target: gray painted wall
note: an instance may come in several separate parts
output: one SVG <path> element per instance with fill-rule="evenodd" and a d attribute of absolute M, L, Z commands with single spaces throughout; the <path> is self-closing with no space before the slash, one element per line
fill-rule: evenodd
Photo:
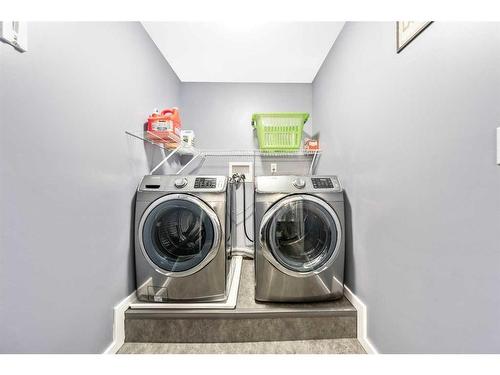
<path fill-rule="evenodd" d="M 139 129 L 153 107 L 179 105 L 180 82 L 139 23 L 29 23 L 29 52 L 21 54 L 0 42 L 0 194 L 0 352 L 76 352 L 101 353 L 112 341 L 113 306 L 135 289 L 131 245 L 131 219 L 133 194 L 140 176 L 148 171 L 143 144 L 126 138 L 124 130 Z"/>
<path fill-rule="evenodd" d="M 303 112 L 312 113 L 312 84 L 287 84 L 215 83 L 183 83 L 181 93 L 181 113 L 183 128 L 195 130 L 197 147 L 204 149 L 243 150 L 258 148 L 257 136 L 251 125 L 252 114 L 258 112 Z M 278 174 L 301 174 L 308 173 L 311 157 L 287 159 L 283 157 L 274 158 L 224 157 L 208 157 L 203 165 L 193 163 L 193 168 L 187 169 L 185 173 L 210 174 L 228 174 L 228 163 L 240 161 L 253 162 L 255 166 L 255 175 L 270 174 L 270 163 L 277 163 Z M 234 235 L 236 247 L 252 247 L 251 243 L 245 237 L 243 229 L 243 190 L 241 185 L 235 196 L 236 202 L 235 209 L 236 231 Z M 248 182 L 246 187 L 247 199 L 247 229 L 249 237 L 253 239 L 253 185 Z M 304 127 L 305 132 L 312 133 L 312 115 Z"/>
<path fill-rule="evenodd" d="M 256 147 L 257 143 L 251 125 L 251 117 L 253 113 L 258 112 L 300 111 L 312 113 L 312 84 L 292 84 L 212 83 L 182 83 L 181 99 L 183 127 L 195 130 L 196 134 L 198 147 L 207 148 L 250 149 Z M 311 129 L 311 118 L 306 125 L 306 129 Z"/>
<path fill-rule="evenodd" d="M 152 107 L 181 106 L 184 127 L 196 130 L 198 147 L 207 148 L 255 148 L 249 118 L 256 111 L 315 111 L 314 132 L 320 132 L 324 151 L 319 172 L 340 174 L 348 197 L 348 250 L 346 282 L 369 306 L 369 337 L 381 352 L 500 352 L 499 295 L 495 288 L 500 282 L 498 244 L 500 240 L 500 167 L 495 165 L 495 132 L 500 116 L 500 25 L 435 23 L 398 56 L 394 53 L 394 23 L 347 23 L 313 85 L 261 84 L 186 84 L 182 85 L 138 23 L 29 24 L 29 51 L 23 55 L 0 43 L 0 251 L 0 352 L 102 352 L 112 340 L 112 306 L 135 288 L 130 244 L 132 200 L 137 181 L 159 155 L 147 154 L 141 144 L 122 135 L 124 130 L 139 128 Z M 194 173 L 226 173 L 228 159 L 208 162 Z M 279 173 L 304 173 L 302 164 L 279 164 Z M 258 173 L 265 173 L 269 167 L 258 163 Z"/>
<path fill-rule="evenodd" d="M 346 283 L 368 306 L 368 336 L 381 352 L 500 352 L 500 292 L 500 167 L 495 164 L 495 130 L 500 124 L 500 23 L 434 23 L 398 55 L 395 51 L 395 23 L 347 23 L 313 83 L 315 129 L 320 132 L 324 152 L 319 172 L 340 174 L 344 184 L 348 201 L 348 245 Z"/>

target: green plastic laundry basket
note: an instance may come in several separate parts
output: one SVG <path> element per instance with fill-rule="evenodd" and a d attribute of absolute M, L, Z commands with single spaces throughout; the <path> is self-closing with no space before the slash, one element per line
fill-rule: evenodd
<path fill-rule="evenodd" d="M 252 115 L 252 123 L 257 132 L 257 136 L 260 150 L 270 152 L 280 152 L 295 151 L 301 148 L 302 135 L 303 127 L 309 117 L 309 113 L 287 112 L 279 113 L 257 113 Z"/>

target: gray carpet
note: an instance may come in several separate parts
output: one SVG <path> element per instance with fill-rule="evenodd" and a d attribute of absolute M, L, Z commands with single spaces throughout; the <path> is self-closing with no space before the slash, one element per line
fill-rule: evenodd
<path fill-rule="evenodd" d="M 125 343 L 117 354 L 364 354 L 365 352 L 357 339 L 334 339 L 332 340 L 314 340 L 292 341 L 259 342 L 227 343 Z"/>

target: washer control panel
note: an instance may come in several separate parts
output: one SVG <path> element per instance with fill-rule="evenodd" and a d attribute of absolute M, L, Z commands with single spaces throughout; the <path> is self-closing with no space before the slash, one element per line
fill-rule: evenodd
<path fill-rule="evenodd" d="M 188 175 L 184 176 L 174 175 L 148 175 L 144 177 L 139 186 L 138 191 L 151 192 L 159 193 L 160 192 L 193 192 L 200 193 L 204 192 L 211 193 L 218 193 L 226 191 L 227 183 L 227 177 L 214 175 L 196 176 Z"/>
<path fill-rule="evenodd" d="M 217 180 L 218 179 L 214 178 L 197 177 L 195 180 L 194 184 L 194 188 L 197 189 L 215 189 Z"/>

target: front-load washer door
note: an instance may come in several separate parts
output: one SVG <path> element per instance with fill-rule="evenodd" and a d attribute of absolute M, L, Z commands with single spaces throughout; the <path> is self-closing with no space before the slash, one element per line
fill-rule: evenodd
<path fill-rule="evenodd" d="M 143 254 L 151 265 L 159 272 L 168 276 L 178 277 L 192 274 L 200 270 L 214 258 L 219 247 L 221 236 L 221 225 L 215 213 L 207 204 L 197 197 L 185 194 L 171 194 L 157 200 L 150 205 L 143 215 L 139 227 L 139 241 Z"/>
<path fill-rule="evenodd" d="M 335 260 L 341 241 L 341 232 L 340 222 L 337 215 L 330 205 L 321 199 L 310 195 L 292 195 L 282 199 L 272 206 L 264 215 L 261 226 L 260 231 L 263 254 L 272 264 L 286 274 L 297 276 L 307 276 L 314 273 L 318 273 L 327 268 Z"/>

